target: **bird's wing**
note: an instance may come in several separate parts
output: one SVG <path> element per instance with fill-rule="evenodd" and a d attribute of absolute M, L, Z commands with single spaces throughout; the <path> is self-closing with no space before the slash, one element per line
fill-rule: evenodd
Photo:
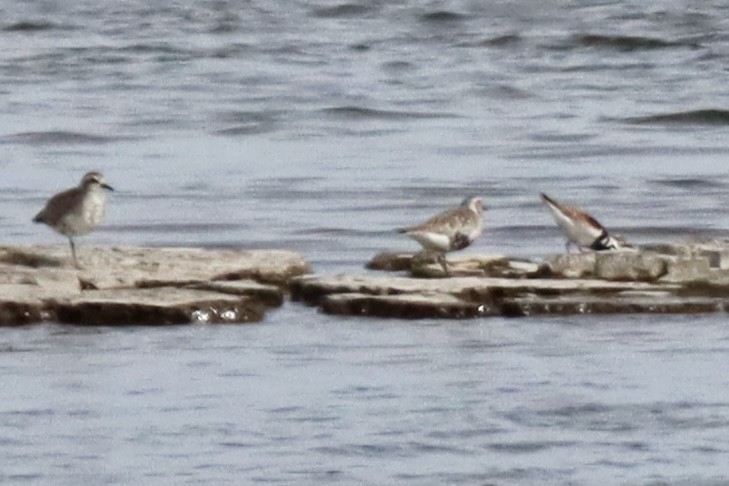
<path fill-rule="evenodd" d="M 463 207 L 459 207 L 442 212 L 430 218 L 425 222 L 419 225 L 403 228 L 401 232 L 428 231 L 451 235 L 468 223 L 469 217 L 472 213 L 468 208 Z"/>
<path fill-rule="evenodd" d="M 78 204 L 79 199 L 82 195 L 78 188 L 73 188 L 57 194 L 50 198 L 43 209 L 38 213 L 34 219 L 35 222 L 42 222 L 52 226 L 58 223 L 61 218 L 69 212 L 69 208 L 72 208 Z"/>
<path fill-rule="evenodd" d="M 586 240 L 597 238 L 605 231 L 604 227 L 594 218 L 588 214 L 580 210 L 557 202 L 542 193 L 542 198 L 552 213 L 558 225 L 567 232 L 568 237 L 579 244 L 585 244 Z"/>

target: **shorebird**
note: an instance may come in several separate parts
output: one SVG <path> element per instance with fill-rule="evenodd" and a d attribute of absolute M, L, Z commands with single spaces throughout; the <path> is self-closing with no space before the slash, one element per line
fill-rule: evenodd
<path fill-rule="evenodd" d="M 541 192 L 542 200 L 550 210 L 558 226 L 565 232 L 567 239 L 565 246 L 566 251 L 569 252 L 570 243 L 574 243 L 581 251 L 586 249 L 597 251 L 617 249 L 628 246 L 617 239 L 610 236 L 607 231 L 598 221 L 588 214 L 578 209 L 560 203 Z"/>
<path fill-rule="evenodd" d="M 448 273 L 447 262 L 445 256 L 447 252 L 466 248 L 477 238 L 481 235 L 483 228 L 482 215 L 485 208 L 480 197 L 470 197 L 465 199 L 459 207 L 442 212 L 432 217 L 422 224 L 414 226 L 397 229 L 397 233 L 403 233 L 417 241 L 426 252 L 435 252 L 438 256 L 438 260 L 446 274 Z"/>
<path fill-rule="evenodd" d="M 80 268 L 77 261 L 73 237 L 86 234 L 100 224 L 103 218 L 106 204 L 106 195 L 104 190 L 114 190 L 106 183 L 102 173 L 92 171 L 84 175 L 78 186 L 56 194 L 49 199 L 43 209 L 33 218 L 33 222 L 46 224 L 59 233 L 68 237 L 75 267 Z"/>

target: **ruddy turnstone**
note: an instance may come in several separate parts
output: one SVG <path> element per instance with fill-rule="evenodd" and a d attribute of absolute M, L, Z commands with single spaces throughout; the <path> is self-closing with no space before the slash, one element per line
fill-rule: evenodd
<path fill-rule="evenodd" d="M 105 181 L 104 177 L 98 172 L 93 171 L 85 174 L 78 186 L 56 194 L 49 199 L 43 209 L 33 218 L 33 222 L 46 224 L 59 233 L 68 237 L 75 267 L 80 268 L 77 261 L 73 237 L 83 235 L 91 231 L 101 223 L 104 215 L 106 203 L 106 195 L 104 190 L 114 190 Z"/>
<path fill-rule="evenodd" d="M 565 232 L 567 239 L 565 246 L 567 253 L 572 242 L 581 250 L 587 249 L 597 251 L 619 249 L 628 245 L 610 236 L 607 231 L 598 221 L 588 214 L 575 208 L 560 203 L 541 192 L 542 200 L 550 210 L 558 226 Z"/>
<path fill-rule="evenodd" d="M 417 241 L 426 252 L 433 252 L 437 254 L 438 260 L 446 274 L 448 273 L 447 262 L 445 256 L 447 252 L 464 249 L 480 236 L 483 230 L 482 216 L 485 208 L 480 197 L 470 197 L 465 199 L 459 207 L 442 212 L 432 217 L 422 224 L 398 229 L 398 233 L 403 233 Z"/>

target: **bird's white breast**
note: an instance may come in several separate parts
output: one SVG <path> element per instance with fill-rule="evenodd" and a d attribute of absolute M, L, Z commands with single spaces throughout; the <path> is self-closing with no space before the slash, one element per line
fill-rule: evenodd
<path fill-rule="evenodd" d="M 587 221 L 574 219 L 563 213 L 558 209 L 551 206 L 548 206 L 552 211 L 556 222 L 565 232 L 569 240 L 580 246 L 590 246 L 601 233 L 603 229 L 595 227 Z"/>
<path fill-rule="evenodd" d="M 78 206 L 71 211 L 62 218 L 59 225 L 59 230 L 62 234 L 71 235 L 82 235 L 88 233 L 101 223 L 103 219 L 105 210 L 106 196 L 102 188 L 90 189 L 80 200 Z"/>
<path fill-rule="evenodd" d="M 443 233 L 424 231 L 413 231 L 406 234 L 418 242 L 424 249 L 445 252 L 450 250 L 451 241 L 449 236 Z"/>

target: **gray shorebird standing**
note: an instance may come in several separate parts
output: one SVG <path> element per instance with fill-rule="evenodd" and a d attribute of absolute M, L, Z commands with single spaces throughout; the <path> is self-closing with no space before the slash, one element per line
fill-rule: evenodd
<path fill-rule="evenodd" d="M 49 199 L 43 209 L 33 218 L 33 222 L 46 224 L 59 233 L 68 237 L 75 266 L 79 269 L 73 237 L 83 235 L 91 231 L 101 223 L 105 212 L 106 200 L 105 190 L 114 190 L 106 183 L 103 174 L 93 171 L 85 174 L 78 186 L 56 194 Z"/>
<path fill-rule="evenodd" d="M 588 214 L 578 209 L 560 203 L 541 192 L 541 198 L 551 212 L 557 224 L 566 234 L 567 240 L 565 246 L 567 253 L 572 242 L 582 251 L 586 249 L 597 251 L 618 249 L 629 246 L 610 236 L 607 231 L 598 221 Z"/>
<path fill-rule="evenodd" d="M 448 271 L 445 254 L 451 251 L 464 249 L 480 236 L 483 230 L 482 216 L 485 209 L 481 197 L 470 197 L 465 199 L 459 207 L 442 212 L 432 217 L 422 224 L 398 229 L 397 232 L 405 234 L 418 242 L 425 251 L 435 252 L 438 256 L 438 260 L 447 275 Z"/>

